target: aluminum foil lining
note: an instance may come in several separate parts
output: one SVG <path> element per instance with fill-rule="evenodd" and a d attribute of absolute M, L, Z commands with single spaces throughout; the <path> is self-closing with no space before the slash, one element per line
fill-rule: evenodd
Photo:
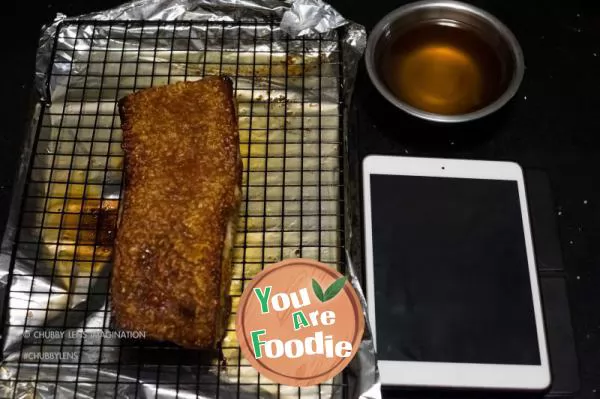
<path fill-rule="evenodd" d="M 354 210 L 350 201 L 341 201 L 339 187 L 348 185 L 349 173 L 338 173 L 346 167 L 347 157 L 339 158 L 340 146 L 346 146 L 347 126 L 340 126 L 340 115 L 347 115 L 357 65 L 367 41 L 364 28 L 347 20 L 321 0 L 276 1 L 272 0 L 146 0 L 130 2 L 114 9 L 73 18 L 60 15 L 42 31 L 37 57 L 35 87 L 38 97 L 20 161 L 9 218 L 0 253 L 0 294 L 5 300 L 0 397 L 156 397 L 201 398 L 222 397 L 320 397 L 381 398 L 371 329 L 367 328 L 357 356 L 343 374 L 326 383 L 301 389 L 276 385 L 257 374 L 239 355 L 235 334 L 228 332 L 220 356 L 194 353 L 190 359 L 174 361 L 168 347 L 143 351 L 153 356 L 143 368 L 128 361 L 139 355 L 139 345 L 125 337 L 104 336 L 98 331 L 110 331 L 110 305 L 107 300 L 111 247 L 98 244 L 99 227 L 91 245 L 73 245 L 86 223 L 84 214 L 110 222 L 119 205 L 122 164 L 119 123 L 114 100 L 140 88 L 219 73 L 234 75 L 244 162 L 247 203 L 241 215 L 244 249 L 234 248 L 234 277 L 250 278 L 263 264 L 294 256 L 313 257 L 335 266 L 343 263 L 366 309 L 355 265 L 359 263 L 351 229 Z M 240 294 L 244 285 L 234 281 L 231 294 Z M 343 235 L 339 215 L 343 213 L 346 219 Z M 161 25 L 160 21 L 187 21 L 183 23 Z M 117 23 L 109 21 L 149 21 L 145 23 Z M 274 198 L 292 206 L 284 210 Z"/>

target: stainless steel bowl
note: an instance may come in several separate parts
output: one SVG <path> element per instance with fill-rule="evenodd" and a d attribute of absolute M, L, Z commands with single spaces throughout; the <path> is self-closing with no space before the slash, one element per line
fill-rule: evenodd
<path fill-rule="evenodd" d="M 448 123 L 465 122 L 481 118 L 496 111 L 506 104 L 516 93 L 523 78 L 525 68 L 522 50 L 517 40 L 510 30 L 500 21 L 489 13 L 471 5 L 455 1 L 430 1 L 426 0 L 408 4 L 393 11 L 384 17 L 373 29 L 368 40 L 365 56 L 367 70 L 371 80 L 377 89 L 387 100 L 398 108 L 417 117 L 431 121 Z M 506 80 L 505 88 L 495 100 L 479 109 L 465 114 L 447 115 L 432 113 L 414 107 L 399 99 L 387 86 L 382 76 L 380 68 L 380 62 L 383 52 L 388 51 L 397 32 L 423 22 L 437 20 L 451 21 L 475 28 L 474 31 L 495 48 L 506 70 Z"/>

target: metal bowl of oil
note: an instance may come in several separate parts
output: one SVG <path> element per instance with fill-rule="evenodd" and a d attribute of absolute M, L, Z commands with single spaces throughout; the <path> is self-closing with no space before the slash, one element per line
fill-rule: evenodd
<path fill-rule="evenodd" d="M 505 105 L 516 93 L 524 75 L 524 58 L 520 45 L 511 31 L 499 20 L 491 14 L 472 5 L 454 1 L 420 1 L 400 7 L 383 18 L 372 31 L 368 40 L 365 57 L 368 74 L 379 92 L 396 107 L 417 117 L 431 121 L 448 123 L 472 121 L 493 113 Z"/>

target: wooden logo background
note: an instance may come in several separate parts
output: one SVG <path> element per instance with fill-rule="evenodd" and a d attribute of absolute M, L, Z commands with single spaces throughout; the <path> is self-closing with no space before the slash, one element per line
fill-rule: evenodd
<path fill-rule="evenodd" d="M 312 279 L 316 280 L 324 291 L 343 275 L 331 267 L 315 261 L 304 259 L 291 259 L 269 266 L 255 276 L 249 285 L 245 287 L 240 303 L 236 320 L 236 331 L 243 355 L 260 374 L 278 383 L 295 386 L 305 386 L 319 384 L 332 378 L 343 370 L 356 354 L 364 332 L 364 318 L 360 302 L 351 284 L 347 281 L 337 296 L 322 303 L 313 290 Z M 254 357 L 251 335 L 251 331 L 266 329 L 263 340 L 279 339 L 284 342 L 293 339 L 304 341 L 306 337 L 314 336 L 316 332 L 322 331 L 324 336 L 331 336 L 334 344 L 340 341 L 349 341 L 352 345 L 350 357 L 338 357 L 328 358 L 323 355 L 305 355 L 292 359 L 285 356 L 274 358 L 263 356 L 259 359 Z M 260 303 L 253 291 L 257 287 L 263 289 L 268 286 L 272 286 L 271 298 L 278 293 L 296 293 L 303 288 L 307 288 L 310 304 L 297 310 L 292 306 L 285 310 L 277 312 L 272 309 L 266 314 L 261 313 Z M 319 310 L 319 325 L 306 327 L 295 331 L 291 314 L 302 309 L 310 323 L 309 313 Z M 320 314 L 328 310 L 335 312 L 335 323 L 331 325 L 320 325 Z"/>

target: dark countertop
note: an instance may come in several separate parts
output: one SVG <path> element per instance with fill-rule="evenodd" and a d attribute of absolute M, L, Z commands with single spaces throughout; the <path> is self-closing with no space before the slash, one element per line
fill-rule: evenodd
<path fill-rule="evenodd" d="M 404 124 L 402 118 L 376 127 L 382 132 L 361 141 L 363 152 L 410 153 L 416 155 L 435 155 L 518 161 L 524 168 L 542 169 L 547 172 L 552 187 L 567 279 L 581 378 L 581 398 L 600 397 L 600 117 L 600 1 L 542 1 L 525 0 L 518 3 L 498 0 L 471 1 L 495 14 L 513 30 L 524 50 L 527 67 L 525 79 L 517 96 L 503 114 L 501 120 L 493 119 L 478 126 L 482 138 L 467 144 L 446 140 L 433 146 L 415 144 L 411 139 L 411 132 L 420 132 L 424 127 Z M 7 125 L 2 129 L 0 151 L 0 231 L 4 230 L 26 115 L 27 101 L 34 69 L 34 58 L 40 26 L 53 18 L 57 12 L 73 15 L 111 7 L 121 2 L 113 0 L 76 2 L 63 1 L 17 2 L 13 17 L 20 27 L 16 35 L 10 35 L 10 46 L 14 48 L 5 59 L 13 70 L 3 95 L 10 106 L 6 112 Z M 387 12 L 405 2 L 386 0 L 365 3 L 357 0 L 331 0 L 332 4 L 345 16 L 370 28 Z"/>

